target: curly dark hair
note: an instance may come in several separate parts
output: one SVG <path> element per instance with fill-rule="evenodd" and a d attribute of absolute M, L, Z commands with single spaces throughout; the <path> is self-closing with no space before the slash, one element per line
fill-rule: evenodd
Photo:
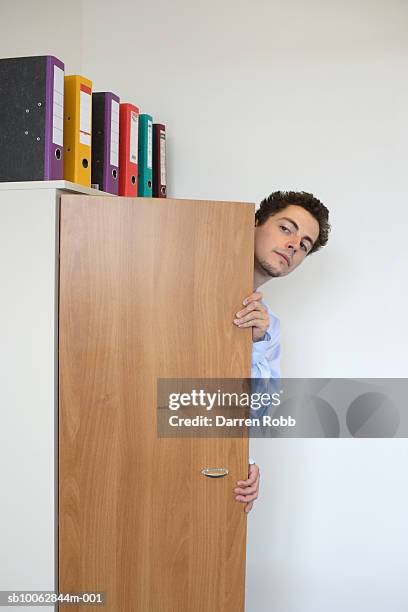
<path fill-rule="evenodd" d="M 302 207 L 310 213 L 319 223 L 319 235 L 308 255 L 309 255 L 326 245 L 331 227 L 329 221 L 329 211 L 326 206 L 311 194 L 306 192 L 282 191 L 275 191 L 262 201 L 258 210 L 256 211 L 255 218 L 256 225 L 261 225 L 267 221 L 267 219 L 290 205 L 297 205 Z"/>

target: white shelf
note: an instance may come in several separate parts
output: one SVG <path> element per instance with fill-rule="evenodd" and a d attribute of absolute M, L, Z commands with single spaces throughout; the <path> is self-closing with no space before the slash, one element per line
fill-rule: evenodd
<path fill-rule="evenodd" d="M 0 191 L 14 190 L 45 189 L 57 189 L 71 192 L 89 195 L 105 195 L 114 197 L 118 197 L 113 194 L 105 192 L 78 184 L 63 180 L 55 180 L 53 181 L 38 181 L 16 182 L 0 182 Z"/>

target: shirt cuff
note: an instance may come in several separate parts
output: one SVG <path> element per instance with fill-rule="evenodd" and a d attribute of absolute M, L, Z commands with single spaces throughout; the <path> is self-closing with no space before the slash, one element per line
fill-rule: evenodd
<path fill-rule="evenodd" d="M 271 337 L 268 331 L 265 334 L 264 339 L 257 342 L 252 342 L 252 366 L 260 362 L 266 355 L 267 350 L 270 342 L 271 341 Z"/>

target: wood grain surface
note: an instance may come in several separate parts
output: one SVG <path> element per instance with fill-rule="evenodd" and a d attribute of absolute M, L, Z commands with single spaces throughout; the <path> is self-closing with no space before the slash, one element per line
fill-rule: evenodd
<path fill-rule="evenodd" d="M 241 612 L 244 608 L 246 518 L 242 504 L 235 502 L 233 489 L 237 480 L 247 476 L 248 440 L 225 438 L 158 438 L 156 431 L 156 378 L 231 377 L 250 377 L 251 330 L 235 328 L 232 321 L 245 295 L 252 293 L 254 205 L 243 203 L 69 195 L 61 197 L 60 256 L 59 393 L 59 592 L 104 591 L 107 602 L 105 606 L 70 606 L 70 610 L 102 610 L 120 612 Z M 202 477 L 201 468 L 208 466 L 229 467 L 229 476 L 219 479 Z"/>

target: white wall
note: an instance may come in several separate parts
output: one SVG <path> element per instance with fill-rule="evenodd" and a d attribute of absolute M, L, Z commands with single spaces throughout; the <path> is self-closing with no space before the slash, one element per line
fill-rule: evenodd
<path fill-rule="evenodd" d="M 403 190 L 406 162 L 408 83 L 407 5 L 400 1 L 295 2 L 226 0 L 201 2 L 119 2 L 109 28 L 106 19 L 109 3 L 95 0 L 84 2 L 83 23 L 93 23 L 94 32 L 83 39 L 83 68 L 100 90 L 109 87 L 168 125 L 170 196 L 257 201 L 277 188 L 313 191 L 332 210 L 333 230 L 329 246 L 312 258 L 292 276 L 265 285 L 264 296 L 282 320 L 283 371 L 286 376 L 406 376 L 407 296 L 403 282 L 408 250 L 403 228 L 408 216 Z M 262 496 L 249 520 L 247 579 L 247 612 L 298 612 L 400 610 L 408 606 L 408 594 L 401 576 L 406 569 L 408 497 L 399 483 L 404 481 L 408 452 L 406 440 L 254 440 L 251 449 L 262 469 Z"/>
<path fill-rule="evenodd" d="M 68 71 L 79 70 L 94 81 L 94 90 L 110 89 L 168 126 L 169 186 L 170 196 L 257 201 L 277 188 L 310 190 L 330 207 L 333 229 L 329 245 L 288 278 L 274 280 L 264 287 L 264 297 L 282 320 L 283 372 L 285 376 L 372 377 L 407 376 L 406 341 L 407 335 L 405 269 L 408 259 L 405 229 L 408 219 L 403 180 L 407 166 L 408 48 L 408 5 L 402 0 L 290 0 L 284 3 L 277 0 L 232 0 L 199 2 L 154 0 L 148 3 L 128 0 L 79 0 L 75 3 L 27 2 L 27 22 L 22 21 L 19 1 L 5 10 L 15 26 L 0 38 L 1 56 L 52 51 L 66 60 Z M 408 595 L 402 576 L 406 570 L 408 497 L 404 491 L 407 445 L 406 440 L 255 440 L 251 449 L 262 469 L 262 495 L 249 519 L 247 579 L 247 612 L 297 612 L 406 610 Z"/>
<path fill-rule="evenodd" d="M 11 57 L 54 54 L 65 63 L 66 74 L 77 74 L 81 69 L 82 43 L 82 23 L 81 14 L 82 0 L 57 1 L 53 0 L 16 0 L 12 2 L 5 0 L 0 0 L 0 57 Z"/>

